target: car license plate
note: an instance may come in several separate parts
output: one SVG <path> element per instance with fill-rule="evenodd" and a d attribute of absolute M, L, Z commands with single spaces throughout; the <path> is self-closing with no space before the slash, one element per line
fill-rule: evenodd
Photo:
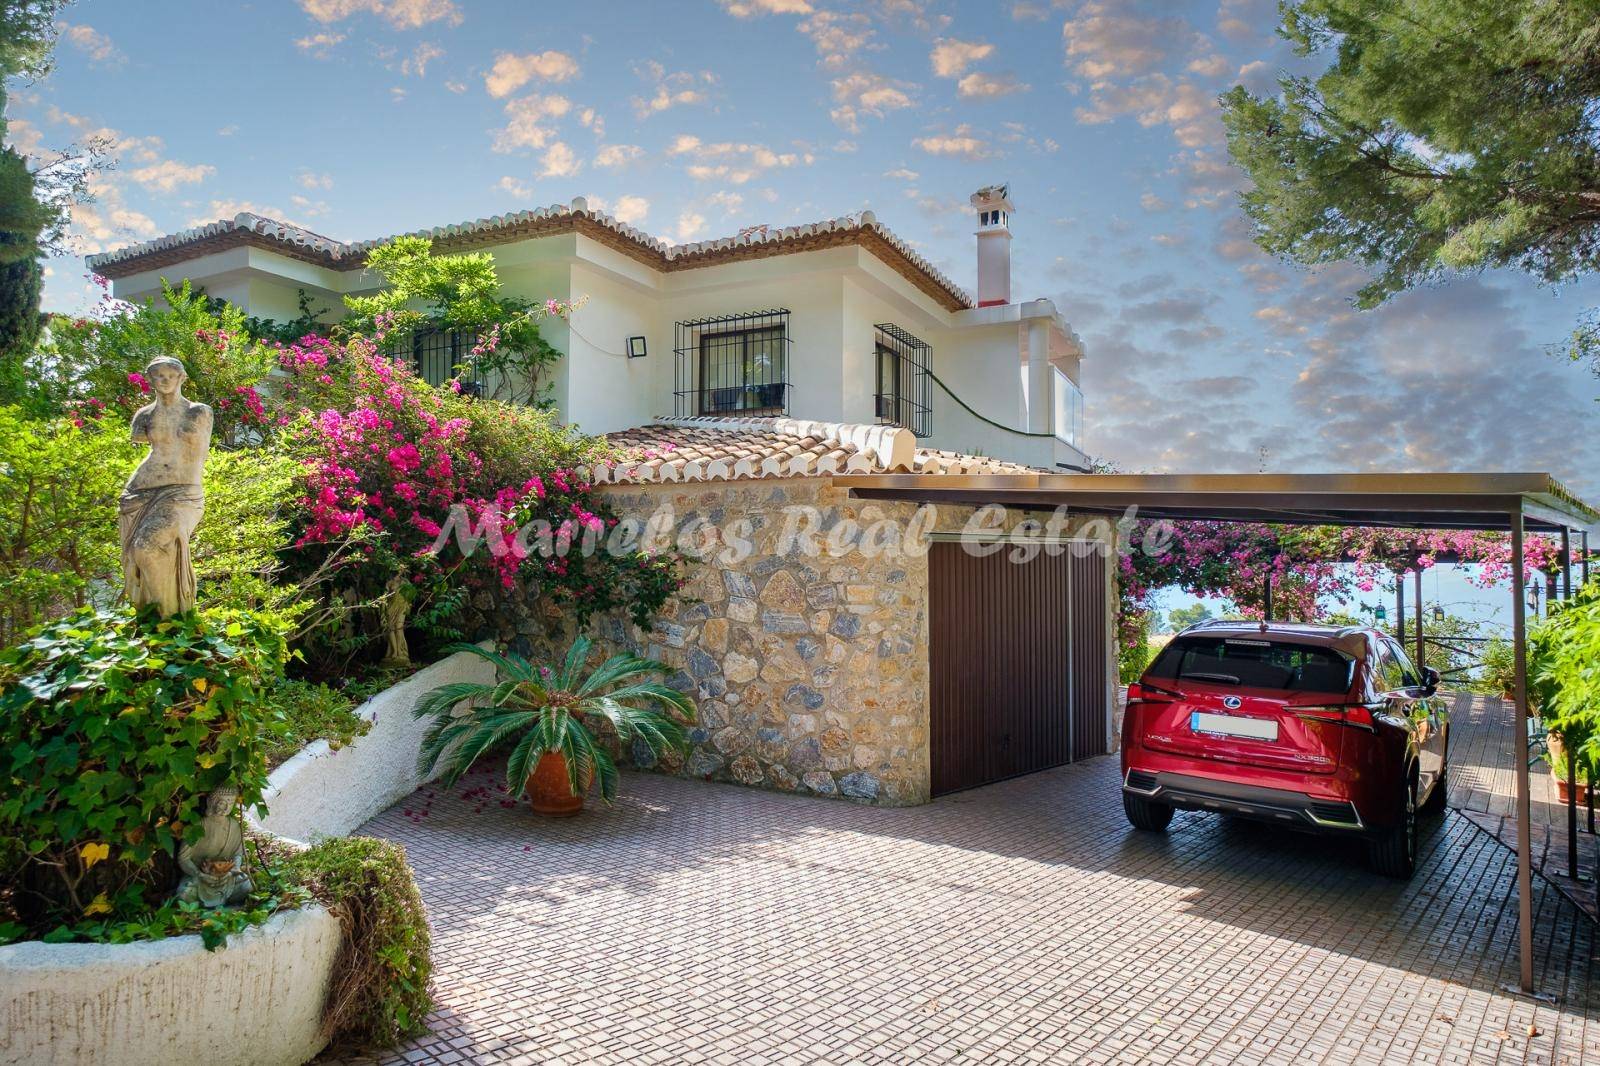
<path fill-rule="evenodd" d="M 1272 742 L 1278 740 L 1279 724 L 1277 720 L 1215 714 L 1195 711 L 1191 713 L 1190 730 L 1195 733 L 1206 733 Z"/>

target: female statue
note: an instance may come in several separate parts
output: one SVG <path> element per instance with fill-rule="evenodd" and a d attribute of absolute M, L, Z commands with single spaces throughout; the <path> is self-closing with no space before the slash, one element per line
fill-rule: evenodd
<path fill-rule="evenodd" d="M 179 360 L 164 356 L 153 359 L 145 370 L 155 400 L 136 412 L 132 420 L 132 440 L 152 447 L 126 485 L 120 500 L 119 528 L 126 598 L 137 607 L 155 604 L 162 618 L 193 609 L 195 598 L 195 582 L 188 542 L 203 513 L 202 476 L 213 426 L 213 412 L 207 405 L 190 401 L 180 391 L 188 376 Z"/>

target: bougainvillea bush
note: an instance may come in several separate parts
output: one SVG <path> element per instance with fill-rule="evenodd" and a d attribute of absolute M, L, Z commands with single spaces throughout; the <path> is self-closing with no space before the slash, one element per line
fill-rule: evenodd
<path fill-rule="evenodd" d="M 1172 586 L 1192 594 L 1227 598 L 1244 617 L 1262 617 L 1266 577 L 1272 577 L 1275 615 L 1312 621 L 1321 618 L 1333 603 L 1347 600 L 1357 591 L 1368 592 L 1397 573 L 1429 568 L 1442 561 L 1476 564 L 1470 579 L 1486 589 L 1508 578 L 1511 570 L 1510 539 L 1504 534 L 1454 530 L 1439 531 L 1190 521 L 1146 524 L 1131 551 L 1121 555 L 1119 574 L 1126 618 L 1147 611 L 1154 592 Z M 1555 566 L 1560 547 L 1548 538 L 1533 536 L 1525 542 L 1525 572 L 1529 577 Z"/>
<path fill-rule="evenodd" d="M 308 337 L 281 350 L 285 405 L 277 417 L 305 468 L 294 554 L 302 570 L 325 565 L 330 553 L 341 553 L 331 585 L 369 605 L 396 594 L 407 597 L 413 614 L 467 589 L 528 587 L 584 619 L 597 612 L 625 605 L 643 623 L 678 585 L 673 559 L 634 551 L 581 551 L 586 532 L 591 543 L 617 522 L 579 472 L 607 455 L 600 443 L 559 424 L 549 411 L 468 397 L 427 385 L 405 364 L 383 354 L 384 320 L 373 335 L 338 339 Z M 529 526 L 550 536 L 518 537 L 518 531 Z"/>

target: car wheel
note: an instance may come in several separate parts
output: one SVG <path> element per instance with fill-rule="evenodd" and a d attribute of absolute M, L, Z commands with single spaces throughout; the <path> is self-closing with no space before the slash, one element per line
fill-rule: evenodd
<path fill-rule="evenodd" d="M 1418 809 L 1422 815 L 1433 816 L 1440 814 L 1445 810 L 1448 786 L 1447 774 L 1448 766 L 1442 768 L 1425 803 Z"/>
<path fill-rule="evenodd" d="M 1169 805 L 1153 802 L 1147 799 L 1124 792 L 1123 800 L 1126 817 L 1132 826 L 1141 830 L 1160 832 L 1165 830 L 1171 822 L 1175 809 Z"/>
<path fill-rule="evenodd" d="M 1416 801 L 1416 781 L 1409 780 L 1403 790 L 1400 816 L 1394 825 L 1384 830 L 1369 843 L 1370 857 L 1372 868 L 1381 875 L 1401 879 L 1409 879 L 1415 874 L 1418 845 L 1418 825 Z"/>

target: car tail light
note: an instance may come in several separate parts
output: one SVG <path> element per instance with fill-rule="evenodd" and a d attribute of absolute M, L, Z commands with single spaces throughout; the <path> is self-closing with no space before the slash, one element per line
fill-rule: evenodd
<path fill-rule="evenodd" d="M 1292 705 L 1284 708 L 1298 717 L 1307 720 L 1340 724 L 1369 731 L 1375 731 L 1370 708 L 1361 704 L 1334 703 L 1330 704 Z"/>
<path fill-rule="evenodd" d="M 1136 683 L 1129 684 L 1127 691 L 1127 704 L 1132 705 L 1139 703 L 1168 703 L 1181 697 L 1180 693 L 1174 692 L 1146 683 Z"/>

